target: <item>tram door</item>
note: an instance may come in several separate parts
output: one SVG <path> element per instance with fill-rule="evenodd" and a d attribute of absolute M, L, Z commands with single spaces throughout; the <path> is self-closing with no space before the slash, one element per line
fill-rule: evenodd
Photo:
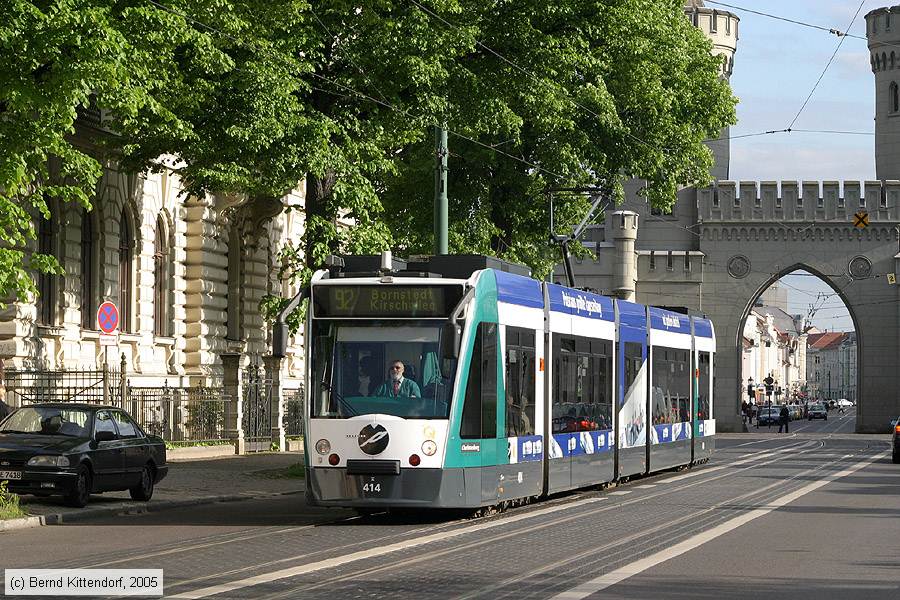
<path fill-rule="evenodd" d="M 469 469 L 466 479 L 466 486 L 481 486 L 480 500 L 493 503 L 499 498 L 501 485 L 501 465 L 507 464 L 507 447 L 499 429 L 502 423 L 498 418 L 499 354 L 499 326 L 495 323 L 482 322 L 478 326 L 469 369 L 460 432 L 463 443 L 463 453 L 471 455 L 477 453 L 479 457 L 477 469 Z M 470 491 L 466 493 L 469 498 L 473 497 Z"/>
<path fill-rule="evenodd" d="M 647 320 L 645 307 L 621 300 L 617 302 L 619 324 L 618 331 L 619 339 L 617 351 L 617 381 L 616 390 L 618 418 L 616 424 L 617 446 L 617 471 L 616 476 L 620 478 L 646 472 L 647 466 L 648 417 L 648 395 L 647 390 L 648 376 Z"/>

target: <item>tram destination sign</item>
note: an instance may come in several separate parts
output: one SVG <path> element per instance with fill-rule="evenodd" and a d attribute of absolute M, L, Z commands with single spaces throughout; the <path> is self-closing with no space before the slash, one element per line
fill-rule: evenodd
<path fill-rule="evenodd" d="M 322 285 L 313 287 L 313 316 L 319 318 L 446 318 L 462 298 L 463 290 L 460 285 L 433 285 L 429 286 L 413 285 Z"/>

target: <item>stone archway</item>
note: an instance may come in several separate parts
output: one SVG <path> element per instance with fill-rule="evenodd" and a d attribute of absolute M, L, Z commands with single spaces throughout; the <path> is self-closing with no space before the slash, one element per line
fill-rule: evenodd
<path fill-rule="evenodd" d="M 819 188 L 808 190 L 782 184 L 781 195 L 774 189 L 742 189 L 739 198 L 734 183 L 699 191 L 698 210 L 701 224 L 699 240 L 704 259 L 702 311 L 713 320 L 718 340 L 714 399 L 717 423 L 721 431 L 740 431 L 738 408 L 741 389 L 738 344 L 746 315 L 756 297 L 782 275 L 800 268 L 816 275 L 836 291 L 850 313 L 857 333 L 858 355 L 858 399 L 857 432 L 884 432 L 900 412 L 900 340 L 900 296 L 897 285 L 889 284 L 887 275 L 900 272 L 900 235 L 897 225 L 900 220 L 897 205 L 880 202 L 881 190 L 866 188 L 864 196 L 845 182 L 846 201 L 828 187 L 824 198 L 817 201 Z M 872 222 L 866 229 L 854 229 L 851 219 L 853 211 L 868 209 Z"/>
<path fill-rule="evenodd" d="M 744 308 L 741 320 L 736 332 L 736 338 L 733 342 L 737 356 L 741 356 L 742 348 L 742 339 L 746 322 L 758 299 L 774 284 L 786 276 L 797 271 L 805 271 L 827 285 L 846 307 L 851 319 L 855 333 L 859 330 L 859 323 L 856 313 L 851 308 L 842 290 L 834 283 L 833 279 L 810 266 L 802 263 L 797 263 L 784 269 L 780 272 L 773 275 L 767 280 L 756 291 Z M 859 387 L 860 358 L 862 354 L 859 350 L 860 346 L 860 337 L 857 333 L 857 348 L 856 361 L 857 377 L 855 398 L 860 398 Z M 742 386 L 746 374 L 742 373 L 742 365 L 739 359 L 737 365 L 736 379 Z M 720 337 L 717 342 L 720 344 L 733 343 Z M 743 396 L 740 392 L 737 399 L 738 405 Z M 806 378 L 806 372 L 802 376 Z"/>

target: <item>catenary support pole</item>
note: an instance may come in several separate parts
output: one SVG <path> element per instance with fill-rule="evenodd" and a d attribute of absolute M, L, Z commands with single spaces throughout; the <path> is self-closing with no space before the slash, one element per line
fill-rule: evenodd
<path fill-rule="evenodd" d="M 447 184 L 448 162 L 448 138 L 447 129 L 443 126 L 435 126 L 435 188 L 434 211 L 434 255 L 448 255 L 448 203 Z"/>

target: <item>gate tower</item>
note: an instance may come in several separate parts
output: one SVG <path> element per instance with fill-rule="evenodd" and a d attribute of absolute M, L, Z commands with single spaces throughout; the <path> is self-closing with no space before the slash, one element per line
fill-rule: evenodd
<path fill-rule="evenodd" d="M 875 148 L 876 178 L 883 181 L 900 179 L 900 86 L 900 25 L 900 6 L 877 8 L 866 15 L 867 36 L 871 67 L 875 77 Z"/>

